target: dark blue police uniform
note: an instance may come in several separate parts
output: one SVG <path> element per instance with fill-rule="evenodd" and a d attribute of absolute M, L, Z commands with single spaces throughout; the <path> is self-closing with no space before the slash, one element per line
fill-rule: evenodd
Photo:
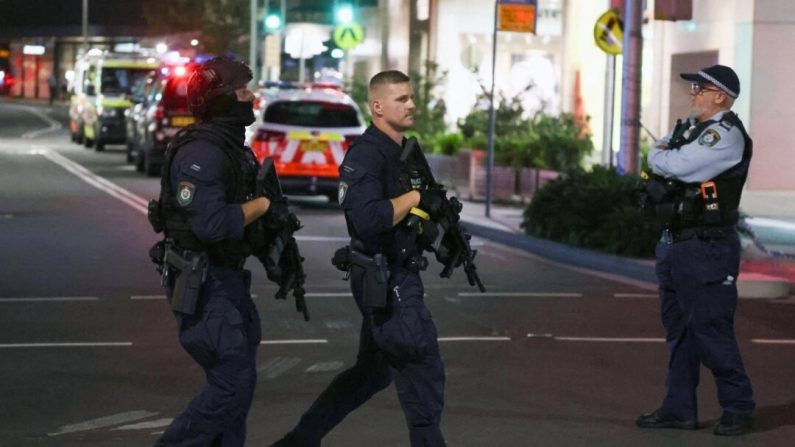
<path fill-rule="evenodd" d="M 175 312 L 179 323 L 179 339 L 182 346 L 205 371 L 207 384 L 165 431 L 157 446 L 244 446 L 246 434 L 245 422 L 252 401 L 256 378 L 255 356 L 261 339 L 260 319 L 250 294 L 250 272 L 242 268 L 244 257 L 231 261 L 227 258 L 210 255 L 205 279 L 201 286 L 195 313 L 188 315 Z M 187 143 L 178 150 L 171 165 L 171 190 L 177 194 L 177 203 L 187 214 L 191 232 L 203 245 L 210 246 L 227 241 L 242 241 L 244 237 L 244 221 L 240 203 L 229 203 L 229 192 L 232 187 L 230 171 L 238 168 L 228 154 L 211 141 L 197 139 Z M 168 287 L 167 292 L 169 300 L 173 299 L 173 287 Z M 241 136 L 239 151 L 248 150 L 243 145 Z"/>
<path fill-rule="evenodd" d="M 409 430 L 411 447 L 437 447 L 446 445 L 440 430 L 445 375 L 437 340 L 437 331 L 423 300 L 424 292 L 417 261 L 421 251 L 410 233 L 392 225 L 393 209 L 390 199 L 407 192 L 400 184 L 400 156 L 402 148 L 375 126 L 370 126 L 349 150 L 340 169 L 340 202 L 345 212 L 352 248 L 366 255 L 383 254 L 389 261 L 388 299 L 385 307 L 373 307 L 365 291 L 364 270 L 354 264 L 351 270 L 351 290 L 363 319 L 360 332 L 360 344 L 356 364 L 339 374 L 303 416 L 291 435 L 294 442 L 302 446 L 319 446 L 322 438 L 348 414 L 394 381 Z"/>

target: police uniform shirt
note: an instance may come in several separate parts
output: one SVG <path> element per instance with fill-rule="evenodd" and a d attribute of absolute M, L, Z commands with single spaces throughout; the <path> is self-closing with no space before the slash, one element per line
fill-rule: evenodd
<path fill-rule="evenodd" d="M 348 151 L 340 168 L 339 200 L 355 233 L 350 235 L 365 243 L 368 249 L 374 252 L 385 246 L 389 249 L 394 239 L 393 218 L 393 208 L 390 198 L 396 197 L 402 194 L 399 179 L 401 146 L 372 124 Z"/>
<path fill-rule="evenodd" d="M 177 204 L 187 212 L 191 229 L 198 239 L 204 243 L 214 243 L 226 239 L 242 240 L 244 236 L 244 218 L 241 205 L 227 202 L 227 190 L 232 187 L 231 179 L 223 175 L 231 169 L 231 161 L 223 151 L 210 142 L 196 140 L 185 144 L 176 154 L 171 167 L 172 187 L 177 195 Z"/>
<path fill-rule="evenodd" d="M 655 147 L 650 150 L 647 159 L 649 168 L 656 174 L 669 178 L 674 178 L 686 183 L 701 183 L 712 179 L 736 165 L 742 160 L 745 142 L 742 132 L 737 128 L 724 121 L 720 121 L 723 115 L 728 112 L 722 111 L 710 118 L 716 121 L 710 125 L 694 140 L 678 149 L 670 150 L 664 149 L 671 138 L 670 134 L 655 143 Z"/>

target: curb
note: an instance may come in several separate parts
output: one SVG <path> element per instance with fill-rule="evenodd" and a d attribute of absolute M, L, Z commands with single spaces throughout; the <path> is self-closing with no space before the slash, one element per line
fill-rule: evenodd
<path fill-rule="evenodd" d="M 502 244 L 521 249 L 552 260 L 576 266 L 619 275 L 656 284 L 657 280 L 654 265 L 646 265 L 630 258 L 601 253 L 539 238 L 519 233 L 511 233 L 474 223 L 462 216 L 462 221 L 466 230 L 473 235 L 491 240 Z"/>

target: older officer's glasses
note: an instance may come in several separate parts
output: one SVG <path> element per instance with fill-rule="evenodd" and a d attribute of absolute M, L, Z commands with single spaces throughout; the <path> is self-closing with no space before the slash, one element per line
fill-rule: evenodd
<path fill-rule="evenodd" d="M 690 84 L 690 93 L 696 95 L 700 95 L 707 91 L 717 92 L 721 92 L 721 90 L 712 88 L 708 88 L 706 87 L 702 84 L 697 82 L 694 82 Z"/>

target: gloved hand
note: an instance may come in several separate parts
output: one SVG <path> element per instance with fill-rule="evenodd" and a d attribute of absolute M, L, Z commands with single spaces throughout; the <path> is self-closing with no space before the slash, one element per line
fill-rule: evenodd
<path fill-rule="evenodd" d="M 421 197 L 418 207 L 432 216 L 434 216 L 439 213 L 444 202 L 444 197 L 438 190 L 423 190 L 419 192 Z"/>

